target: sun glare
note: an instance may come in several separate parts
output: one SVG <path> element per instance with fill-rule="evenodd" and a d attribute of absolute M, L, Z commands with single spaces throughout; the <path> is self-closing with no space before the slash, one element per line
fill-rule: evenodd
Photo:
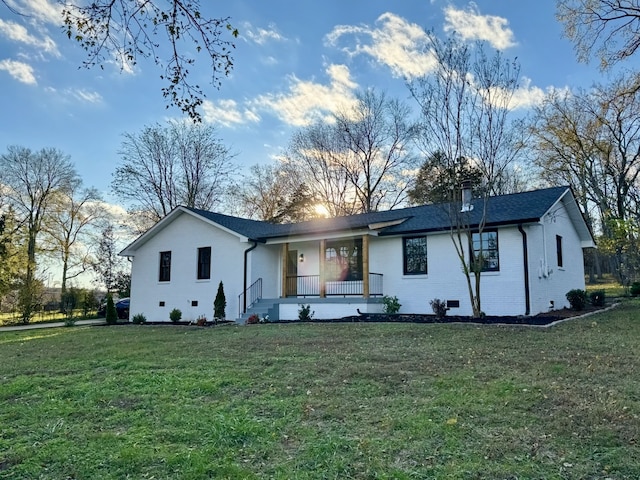
<path fill-rule="evenodd" d="M 320 217 L 328 218 L 330 215 L 329 211 L 325 205 L 321 204 L 316 204 L 314 208 L 317 216 Z"/>

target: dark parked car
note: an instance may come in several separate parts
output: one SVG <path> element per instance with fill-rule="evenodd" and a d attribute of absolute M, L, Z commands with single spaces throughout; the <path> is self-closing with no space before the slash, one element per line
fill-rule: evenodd
<path fill-rule="evenodd" d="M 129 313 L 130 298 L 124 298 L 119 300 L 115 304 L 116 311 L 117 313 L 118 319 L 128 319 Z M 97 313 L 100 318 L 106 316 L 106 302 L 101 304 L 101 305 Z"/>

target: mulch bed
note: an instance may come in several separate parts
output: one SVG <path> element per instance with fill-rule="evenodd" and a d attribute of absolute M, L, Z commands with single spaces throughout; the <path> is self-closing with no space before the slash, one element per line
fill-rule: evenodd
<path fill-rule="evenodd" d="M 557 321 L 580 316 L 607 308 L 588 305 L 584 309 L 579 311 L 568 309 L 556 310 L 532 316 L 486 316 L 476 319 L 466 316 L 448 315 L 439 319 L 435 315 L 423 314 L 362 314 L 333 319 L 309 319 L 302 322 L 315 323 L 359 323 L 374 322 L 409 323 L 463 323 L 486 324 L 524 325 L 541 326 L 548 325 Z M 195 326 L 195 323 L 183 322 L 145 322 L 145 325 L 182 326 Z M 216 324 L 209 322 L 202 326 L 209 326 L 235 325 L 234 321 L 220 321 Z M 301 323 L 299 319 L 289 321 L 278 321 L 266 323 Z M 120 321 L 115 325 L 133 325 L 133 323 Z"/>
<path fill-rule="evenodd" d="M 463 316 L 448 315 L 442 318 L 438 318 L 434 315 L 418 314 L 363 314 L 345 317 L 338 319 L 326 320 L 312 319 L 311 322 L 378 322 L 423 323 L 463 323 L 486 324 L 527 325 L 542 326 L 551 324 L 557 321 L 584 315 L 584 314 L 601 310 L 607 307 L 601 307 L 587 306 L 585 309 L 578 311 L 570 309 L 557 310 L 532 316 L 485 316 L 481 318 L 475 318 Z"/>

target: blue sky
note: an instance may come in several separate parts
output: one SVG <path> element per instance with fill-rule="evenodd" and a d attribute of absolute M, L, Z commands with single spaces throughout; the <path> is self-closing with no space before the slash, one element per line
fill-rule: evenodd
<path fill-rule="evenodd" d="M 223 142 L 237 155 L 235 161 L 242 167 L 269 162 L 285 148 L 294 130 L 352 100 L 357 90 L 374 86 L 392 96 L 410 101 L 403 77 L 428 73 L 430 60 L 423 52 L 424 28 L 442 36 L 455 29 L 468 41 L 483 40 L 521 63 L 522 88 L 517 97 L 520 110 L 526 111 L 552 89 L 587 87 L 608 80 L 594 65 L 577 64 L 570 42 L 562 37 L 562 27 L 555 19 L 555 0 L 522 1 L 504 0 L 477 1 L 406 0 L 398 1 L 366 0 L 283 1 L 239 0 L 220 2 L 202 1 L 205 15 L 231 17 L 231 23 L 241 31 L 233 54 L 236 66 L 219 91 L 209 85 L 203 112 L 205 120 L 215 125 Z M 10 5 L 29 16 L 18 16 L 0 3 L 0 78 L 2 113 L 0 119 L 0 151 L 13 144 L 34 148 L 55 147 L 70 155 L 86 185 L 96 187 L 115 203 L 108 193 L 111 175 L 119 161 L 118 151 L 124 132 L 139 132 L 144 126 L 180 116 L 177 109 L 165 109 L 158 69 L 152 62 L 143 62 L 123 72 L 115 62 L 90 70 L 79 68 L 83 58 L 81 49 L 62 34 L 55 0 L 7 0 Z M 193 70 L 199 85 L 207 85 L 208 63 L 205 57 Z"/>

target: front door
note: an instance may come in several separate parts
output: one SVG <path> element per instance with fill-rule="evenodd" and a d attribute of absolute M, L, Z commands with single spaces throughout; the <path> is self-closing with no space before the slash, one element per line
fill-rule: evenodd
<path fill-rule="evenodd" d="M 287 261 L 287 267 L 286 290 L 286 296 L 291 297 L 297 297 L 297 257 L 298 255 L 297 250 L 288 250 Z"/>

